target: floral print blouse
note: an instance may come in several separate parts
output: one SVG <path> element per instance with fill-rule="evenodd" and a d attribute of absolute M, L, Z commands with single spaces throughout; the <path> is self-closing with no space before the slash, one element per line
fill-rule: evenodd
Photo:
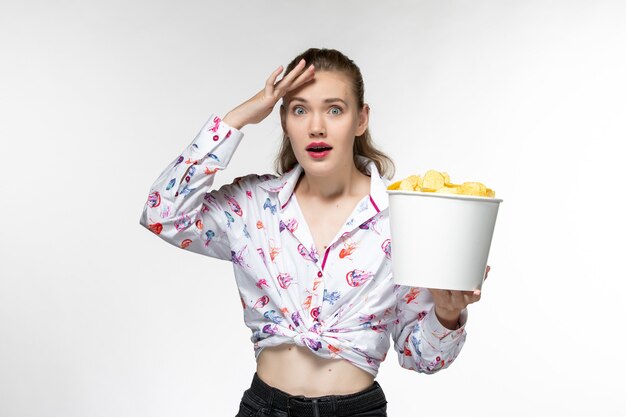
<path fill-rule="evenodd" d="M 467 312 L 462 312 L 460 329 L 448 330 L 437 321 L 431 296 L 427 289 L 395 285 L 392 278 L 392 257 L 386 184 L 373 162 L 369 161 L 370 193 L 360 201 L 325 251 L 317 249 L 293 191 L 303 169 L 299 164 L 282 176 L 268 175 L 246 175 L 216 190 L 211 189 L 217 171 L 225 169 L 243 137 L 242 132 L 223 123 L 219 117 L 212 115 L 189 146 L 167 166 L 151 187 L 140 221 L 142 225 L 167 242 L 180 248 L 231 262 L 243 310 L 245 323 L 250 329 L 256 357 L 266 347 L 288 343 L 304 346 L 323 358 L 342 358 L 375 376 L 389 348 L 391 334 L 401 367 L 430 374 L 447 367 L 459 354 L 466 337 L 464 328 Z"/>

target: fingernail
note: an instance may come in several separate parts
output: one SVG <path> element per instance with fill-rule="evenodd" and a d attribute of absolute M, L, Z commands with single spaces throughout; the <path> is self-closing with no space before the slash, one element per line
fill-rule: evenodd
<path fill-rule="evenodd" d="M 477 296 L 481 294 L 481 291 L 479 290 L 474 290 L 473 294 Z"/>

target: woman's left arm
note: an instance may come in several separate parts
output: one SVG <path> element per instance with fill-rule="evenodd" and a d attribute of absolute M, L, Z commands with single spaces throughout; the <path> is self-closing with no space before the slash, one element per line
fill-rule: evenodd
<path fill-rule="evenodd" d="M 455 360 L 461 350 L 466 338 L 465 325 L 467 318 L 467 305 L 480 300 L 480 292 L 439 290 L 404 286 L 398 286 L 396 307 L 397 319 L 392 329 L 392 337 L 394 341 L 394 348 L 398 354 L 399 362 L 402 367 L 424 373 L 431 374 L 446 368 Z M 491 268 L 487 267 L 486 276 Z"/>

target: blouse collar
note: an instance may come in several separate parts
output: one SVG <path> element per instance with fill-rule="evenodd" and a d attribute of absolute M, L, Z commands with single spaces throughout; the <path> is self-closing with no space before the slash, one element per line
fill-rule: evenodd
<path fill-rule="evenodd" d="M 281 212 L 289 204 L 297 183 L 303 171 L 302 165 L 297 164 L 290 170 L 279 177 L 270 179 L 259 183 L 260 187 L 272 193 L 278 193 L 278 198 Z M 388 198 L 386 190 L 388 181 L 381 176 L 373 161 L 363 156 L 357 156 L 359 162 L 367 162 L 366 171 L 370 177 L 370 201 L 377 212 L 385 210 L 388 206 Z"/>

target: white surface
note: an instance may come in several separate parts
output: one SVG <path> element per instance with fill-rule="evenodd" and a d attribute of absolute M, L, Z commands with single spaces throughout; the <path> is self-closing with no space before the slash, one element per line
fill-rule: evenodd
<path fill-rule="evenodd" d="M 249 385 L 254 367 L 253 349 L 241 313 L 230 265 L 170 247 L 137 224 L 150 185 L 166 165 L 189 143 L 211 112 L 224 113 L 260 89 L 269 72 L 309 46 L 332 46 L 351 56 L 363 69 L 373 137 L 396 160 L 398 178 L 432 168 L 448 172 L 454 178 L 483 180 L 503 198 L 489 260 L 492 267 L 480 302 L 470 308 L 467 344 L 452 367 L 431 377 L 402 370 L 391 351 L 378 377 L 388 397 L 390 417 L 414 414 L 445 416 L 619 415 L 623 411 L 621 375 L 626 372 L 623 343 L 625 200 L 623 195 L 626 98 L 626 6 L 620 1 L 523 0 L 425 1 L 186 1 L 32 1 L 0 2 L 0 179 L 0 417 L 51 416 L 57 417 L 234 416 L 242 391 Z M 246 136 L 229 169 L 217 179 L 222 183 L 249 172 L 268 172 L 280 138 L 277 111 L 264 124 L 244 128 Z"/>
<path fill-rule="evenodd" d="M 499 206 L 502 200 L 489 198 L 399 191 L 388 191 L 392 242 L 393 276 L 397 284 L 417 287 L 469 291 L 481 289 L 486 269 Z"/>

